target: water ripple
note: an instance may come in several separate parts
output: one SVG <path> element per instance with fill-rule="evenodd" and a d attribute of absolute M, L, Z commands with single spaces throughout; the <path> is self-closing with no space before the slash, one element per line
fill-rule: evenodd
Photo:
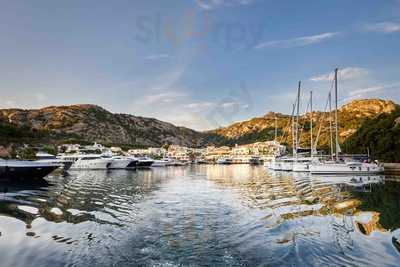
<path fill-rule="evenodd" d="M 291 266 L 295 265 L 314 266 L 342 266 L 378 265 L 396 266 L 400 256 L 394 234 L 400 227 L 400 208 L 398 204 L 400 185 L 396 180 L 378 176 L 362 177 L 314 177 L 302 174 L 267 172 L 264 168 L 243 165 L 231 166 L 211 166 L 176 167 L 137 171 L 102 171 L 72 172 L 66 176 L 51 175 L 46 184 L 14 186 L 0 184 L 0 190 L 7 193 L 0 194 L 0 250 L 3 266 L 22 266 L 31 264 L 43 266 L 123 266 L 128 265 L 151 266 Z"/>

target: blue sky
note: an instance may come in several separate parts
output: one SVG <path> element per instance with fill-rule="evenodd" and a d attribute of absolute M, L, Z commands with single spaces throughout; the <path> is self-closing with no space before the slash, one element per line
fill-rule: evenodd
<path fill-rule="evenodd" d="M 331 84 L 329 75 L 336 66 L 341 69 L 339 87 L 341 104 L 353 99 L 378 97 L 400 102 L 400 0 L 376 1 L 369 0 L 357 1 L 282 1 L 258 0 L 116 1 L 52 1 L 48 0 L 28 1 L 15 0 L 9 1 L 0 0 L 0 107 L 38 108 L 43 106 L 85 103 L 98 104 L 113 112 L 151 117 L 200 130 L 214 128 L 274 111 L 290 113 L 299 79 L 303 84 L 303 111 L 310 89 L 314 92 L 316 108 L 322 109 Z"/>

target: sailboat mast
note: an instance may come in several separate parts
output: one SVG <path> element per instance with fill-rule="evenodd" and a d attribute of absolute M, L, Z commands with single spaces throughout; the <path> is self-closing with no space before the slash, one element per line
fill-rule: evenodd
<path fill-rule="evenodd" d="M 275 114 L 275 142 L 277 139 L 277 118 Z"/>
<path fill-rule="evenodd" d="M 300 101 L 300 94 L 301 86 L 301 82 L 300 80 L 298 85 L 297 100 L 297 107 L 296 124 L 296 159 L 297 157 L 297 151 L 299 147 L 299 132 L 298 134 L 299 128 L 299 119 Z"/>
<path fill-rule="evenodd" d="M 335 71 L 335 130 L 336 148 L 335 150 L 336 154 L 336 159 L 338 162 L 339 158 L 339 142 L 338 123 L 338 80 L 338 68 L 336 68 Z"/>
<path fill-rule="evenodd" d="M 312 101 L 313 97 L 313 93 L 314 92 L 310 91 L 310 111 L 311 109 L 310 116 L 310 137 L 311 157 L 313 157 L 313 148 L 314 150 L 313 145 L 313 103 Z"/>
<path fill-rule="evenodd" d="M 328 96 L 329 102 L 329 125 L 330 143 L 330 151 L 331 159 L 332 159 L 334 151 L 333 144 L 333 140 L 332 123 L 332 98 L 331 93 L 330 91 Z"/>
<path fill-rule="evenodd" d="M 291 121 L 292 121 L 292 143 L 293 157 L 295 154 L 295 150 L 296 152 L 295 146 L 296 146 L 295 142 L 296 144 L 295 129 L 294 116 L 295 106 L 296 108 L 296 103 L 293 104 L 293 105 Z M 296 100 L 297 102 L 297 99 Z"/>

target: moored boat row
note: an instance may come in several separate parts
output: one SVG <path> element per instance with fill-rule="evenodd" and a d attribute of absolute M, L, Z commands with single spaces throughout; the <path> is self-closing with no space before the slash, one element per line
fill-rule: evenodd
<path fill-rule="evenodd" d="M 36 160 L 4 160 L 0 159 L 0 180 L 9 180 L 14 181 L 25 180 L 34 180 L 41 179 L 58 169 L 65 171 L 72 170 L 117 170 L 119 169 L 134 170 L 142 168 L 158 167 L 173 166 L 183 166 L 189 163 L 168 158 L 164 158 L 160 160 L 156 160 L 146 157 L 122 156 L 114 156 L 108 153 L 98 154 L 87 154 L 81 153 L 52 155 L 47 153 L 40 152 L 36 154 Z"/>
<path fill-rule="evenodd" d="M 353 155 L 342 155 L 339 143 L 339 134 L 338 127 L 339 123 L 338 116 L 338 69 L 335 69 L 334 76 L 335 100 L 334 124 L 335 130 L 335 146 L 333 143 L 332 122 L 331 117 L 329 120 L 330 124 L 329 129 L 330 133 L 331 151 L 331 157 L 325 157 L 316 155 L 318 140 L 321 128 L 319 130 L 315 141 L 314 138 L 313 129 L 312 91 L 310 94 L 310 99 L 309 106 L 311 107 L 310 118 L 310 141 L 311 143 L 308 157 L 298 153 L 300 149 L 299 126 L 300 87 L 302 82 L 299 83 L 295 105 L 293 105 L 292 118 L 293 152 L 293 156 L 277 158 L 266 164 L 269 169 L 279 171 L 308 172 L 312 174 L 330 175 L 339 174 L 374 174 L 384 172 L 384 165 L 376 161 L 372 162 L 369 158 L 364 157 L 360 158 Z M 329 108 L 329 114 L 332 114 L 331 105 L 331 92 L 328 93 L 328 100 L 325 109 Z M 297 115 L 294 117 L 295 106 L 297 106 Z"/>

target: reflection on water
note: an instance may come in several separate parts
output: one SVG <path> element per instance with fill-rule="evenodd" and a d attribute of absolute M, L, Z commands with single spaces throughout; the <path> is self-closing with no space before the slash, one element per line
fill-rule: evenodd
<path fill-rule="evenodd" d="M 143 265 L 148 266 L 209 266 L 213 265 L 248 266 L 336 265 L 355 265 L 396 266 L 400 259 L 400 183 L 391 177 L 375 176 L 353 177 L 313 177 L 307 174 L 268 172 L 261 167 L 243 165 L 227 166 L 212 165 L 202 166 L 160 168 L 151 170 L 101 172 L 103 171 L 72 172 L 67 176 L 56 175 L 49 177 L 44 184 L 12 186 L 0 183 L 0 236 L 0 256 L 3 266 L 59 266 L 63 265 L 84 266 L 90 265 L 105 266 Z"/>

